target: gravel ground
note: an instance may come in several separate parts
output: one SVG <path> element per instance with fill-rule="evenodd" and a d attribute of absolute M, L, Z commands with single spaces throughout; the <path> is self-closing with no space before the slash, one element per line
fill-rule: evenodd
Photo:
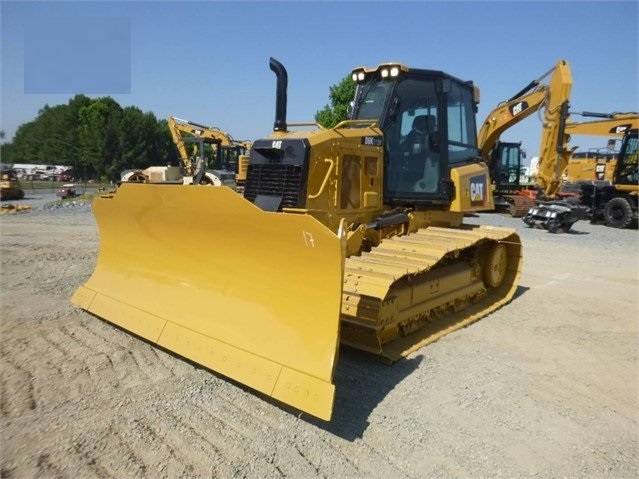
<path fill-rule="evenodd" d="M 329 424 L 301 414 L 154 347 L 84 313 L 69 303 L 70 295 L 91 275 L 98 248 L 97 230 L 88 204 L 46 209 L 54 195 L 28 195 L 25 201 L 38 208 L 30 214 L 0 216 L 1 314 L 0 476 L 5 477 L 127 477 L 460 478 L 500 477 L 632 478 L 639 477 L 637 324 L 638 302 L 637 230 L 615 230 L 581 221 L 570 234 L 556 235 L 527 228 L 521 220 L 489 213 L 469 218 L 467 222 L 517 228 L 524 245 L 524 269 L 517 296 L 510 304 L 476 323 L 412 354 L 409 358 L 388 367 L 367 354 L 342 348 L 336 374 L 336 399 L 333 419 Z"/>

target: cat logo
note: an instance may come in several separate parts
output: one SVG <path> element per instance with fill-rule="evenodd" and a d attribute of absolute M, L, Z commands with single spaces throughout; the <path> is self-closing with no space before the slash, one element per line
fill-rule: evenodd
<path fill-rule="evenodd" d="M 470 200 L 471 206 L 481 206 L 485 205 L 486 201 L 485 195 L 487 194 L 486 181 L 486 175 L 481 175 L 470 178 Z"/>
<path fill-rule="evenodd" d="M 522 101 L 510 106 L 510 112 L 513 117 L 514 117 L 521 113 L 529 108 L 529 104 L 526 101 Z"/>

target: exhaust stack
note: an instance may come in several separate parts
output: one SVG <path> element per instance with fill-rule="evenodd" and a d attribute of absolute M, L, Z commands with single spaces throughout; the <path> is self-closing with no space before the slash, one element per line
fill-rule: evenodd
<path fill-rule="evenodd" d="M 276 102 L 276 107 L 274 127 L 274 131 L 286 131 L 287 129 L 286 119 L 287 97 L 287 88 L 288 78 L 286 70 L 282 64 L 273 58 L 271 56 L 269 63 L 270 69 L 277 75 Z"/>

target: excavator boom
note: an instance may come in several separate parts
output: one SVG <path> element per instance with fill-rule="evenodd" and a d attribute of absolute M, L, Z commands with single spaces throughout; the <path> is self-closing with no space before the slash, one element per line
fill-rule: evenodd
<path fill-rule="evenodd" d="M 559 74 L 564 65 L 560 61 L 556 66 L 537 79 L 532 82 L 508 100 L 501 103 L 489 113 L 483 123 L 477 136 L 481 155 L 485 159 L 490 158 L 490 153 L 495 147 L 501 136 L 504 132 L 543 107 L 549 95 L 550 86 L 541 82 L 551 74 Z"/>
<path fill-rule="evenodd" d="M 631 129 L 637 129 L 639 126 L 639 114 L 635 113 L 594 114 L 589 112 L 584 112 L 580 115 L 587 116 L 603 116 L 603 119 L 584 122 L 567 122 L 565 129 L 565 133 L 571 135 L 582 135 L 605 136 L 619 138 L 623 138 L 624 134 Z"/>
<path fill-rule="evenodd" d="M 544 111 L 544 118 L 542 124 L 542 162 L 545 176 L 537 177 L 538 186 L 543 190 L 548 189 L 548 184 L 553 184 L 548 175 L 556 168 L 561 168 L 559 152 L 565 150 L 567 140 L 564 140 L 563 125 L 567 116 L 568 103 L 572 81 L 569 66 L 565 60 L 559 60 L 556 65 L 537 79 L 531 82 L 507 101 L 501 103 L 487 115 L 478 134 L 478 145 L 483 159 L 489 165 L 496 206 L 514 216 L 520 216 L 526 213 L 534 204 L 537 192 L 528 185 L 523 185 L 520 180 L 522 150 L 519 144 L 510 142 L 501 142 L 500 137 L 507 130 L 537 111 Z M 545 82 L 546 77 L 551 77 Z"/>

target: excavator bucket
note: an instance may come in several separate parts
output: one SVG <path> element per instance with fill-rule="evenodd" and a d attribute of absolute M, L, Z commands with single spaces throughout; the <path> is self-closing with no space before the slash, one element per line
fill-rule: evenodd
<path fill-rule="evenodd" d="M 95 270 L 86 284 L 78 289 L 71 300 L 74 304 L 151 342 L 305 412 L 326 420 L 330 419 L 334 394 L 332 379 L 338 351 L 341 290 L 344 267 L 344 241 L 312 217 L 263 211 L 227 187 L 123 183 L 115 194 L 96 197 L 93 208 L 100 234 L 100 250 Z"/>

